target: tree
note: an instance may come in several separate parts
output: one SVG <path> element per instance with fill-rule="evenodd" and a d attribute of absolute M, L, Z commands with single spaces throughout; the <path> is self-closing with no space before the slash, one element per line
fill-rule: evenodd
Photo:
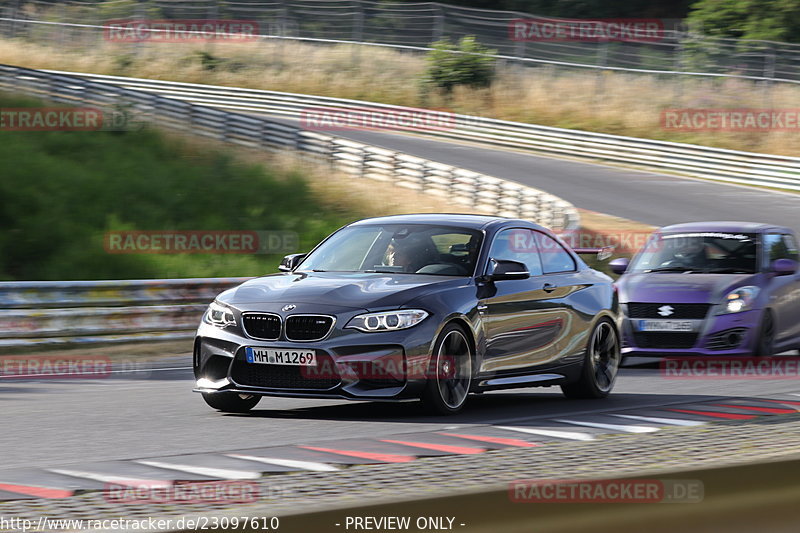
<path fill-rule="evenodd" d="M 687 19 L 690 25 L 707 35 L 720 37 L 791 42 L 800 42 L 800 3 L 796 0 L 700 0 L 692 5 L 692 10 Z"/>

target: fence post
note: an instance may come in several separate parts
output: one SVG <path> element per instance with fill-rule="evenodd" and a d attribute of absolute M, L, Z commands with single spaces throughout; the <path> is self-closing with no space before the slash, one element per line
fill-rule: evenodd
<path fill-rule="evenodd" d="M 16 0 L 13 8 L 8 8 L 11 9 L 11 17 L 9 18 L 15 19 L 11 21 L 10 34 L 11 39 L 16 38 L 17 19 L 19 19 L 20 11 L 20 6 L 21 0 Z"/>
<path fill-rule="evenodd" d="M 354 16 L 352 36 L 352 40 L 356 43 L 363 42 L 363 36 L 364 12 L 364 7 L 361 0 L 353 0 L 354 4 Z M 353 44 L 352 55 L 352 62 L 354 67 L 357 66 L 360 60 L 360 52 L 361 46 L 357 44 Z"/>
<path fill-rule="evenodd" d="M 767 44 L 767 52 L 764 58 L 764 66 L 763 77 L 767 79 L 762 84 L 762 93 L 765 107 L 768 107 L 772 105 L 772 88 L 773 84 L 772 80 L 775 76 L 776 64 L 776 54 L 775 50 L 771 44 Z"/>
<path fill-rule="evenodd" d="M 605 68 L 608 63 L 608 58 L 609 44 L 608 40 L 604 40 L 598 44 L 598 60 L 597 58 L 598 68 L 596 73 L 595 88 L 595 93 L 594 97 L 596 105 L 604 100 L 602 93 L 604 92 L 604 85 Z"/>
<path fill-rule="evenodd" d="M 435 42 L 441 40 L 444 34 L 444 27 L 445 23 L 444 18 L 444 5 L 437 3 L 432 4 L 435 12 L 433 28 L 432 35 L 432 42 Z"/>

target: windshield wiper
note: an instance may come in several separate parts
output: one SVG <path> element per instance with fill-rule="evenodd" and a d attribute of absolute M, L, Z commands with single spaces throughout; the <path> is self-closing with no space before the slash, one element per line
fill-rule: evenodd
<path fill-rule="evenodd" d="M 644 270 L 645 273 L 656 272 L 685 272 L 690 273 L 694 270 L 684 267 L 673 266 L 667 267 L 659 267 L 651 269 Z"/>
<path fill-rule="evenodd" d="M 733 273 L 750 274 L 755 272 L 745 269 L 740 268 L 722 267 L 718 267 L 720 268 L 715 268 L 704 270 L 704 273 Z"/>

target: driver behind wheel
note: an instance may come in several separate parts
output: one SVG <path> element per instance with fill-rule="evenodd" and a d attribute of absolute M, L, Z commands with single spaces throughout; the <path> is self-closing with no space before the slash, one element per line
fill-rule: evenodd
<path fill-rule="evenodd" d="M 671 259 L 663 264 L 666 266 L 674 266 L 695 267 L 702 268 L 708 263 L 708 257 L 705 243 L 701 239 L 693 238 L 688 239 L 682 239 L 675 243 L 675 250 Z"/>
<path fill-rule="evenodd" d="M 417 238 L 412 235 L 401 239 L 393 238 L 387 249 L 385 264 L 392 266 L 396 266 L 403 267 L 403 272 L 410 273 L 415 273 L 424 266 L 437 261 L 437 257 L 434 244 L 430 241 L 426 243 L 424 238 Z"/>

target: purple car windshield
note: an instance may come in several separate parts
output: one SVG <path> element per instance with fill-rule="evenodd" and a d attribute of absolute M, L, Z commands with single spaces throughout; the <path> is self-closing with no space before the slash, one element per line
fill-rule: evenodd
<path fill-rule="evenodd" d="M 757 246 L 758 235 L 754 234 L 717 232 L 685 232 L 683 233 L 657 233 L 653 235 L 643 249 L 634 259 L 629 270 L 633 272 L 671 272 L 694 273 L 754 273 L 758 271 Z"/>

